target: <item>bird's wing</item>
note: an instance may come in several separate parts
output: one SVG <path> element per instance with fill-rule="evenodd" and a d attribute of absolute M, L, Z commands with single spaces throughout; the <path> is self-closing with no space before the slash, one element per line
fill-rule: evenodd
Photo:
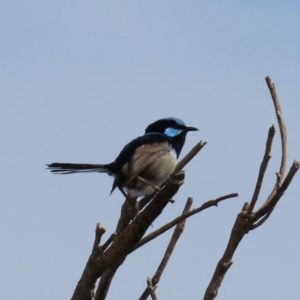
<path fill-rule="evenodd" d="M 127 183 L 128 183 L 137 177 L 142 172 L 148 167 L 154 163 L 155 161 L 168 152 L 171 151 L 171 145 L 167 142 L 162 143 L 156 143 L 146 144 L 139 147 L 135 150 L 131 158 L 128 163 L 124 167 L 124 169 L 127 169 L 127 177 L 128 175 Z"/>

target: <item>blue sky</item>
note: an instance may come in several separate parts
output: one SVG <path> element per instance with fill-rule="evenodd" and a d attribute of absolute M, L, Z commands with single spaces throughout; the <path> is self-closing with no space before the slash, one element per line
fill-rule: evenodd
<path fill-rule="evenodd" d="M 273 106 L 264 78 L 269 74 L 276 84 L 288 131 L 288 166 L 296 159 L 300 159 L 299 119 L 300 103 L 300 4 L 296 1 L 125 1 L 76 1 L 2 1 L 0 13 L 0 135 L 2 141 L 0 151 L 1 208 L 0 213 L 0 275 L 2 299 L 55 299 L 68 299 L 72 294 L 92 247 L 95 224 L 99 221 L 107 230 L 107 237 L 114 229 L 123 199 L 117 191 L 109 198 L 112 178 L 101 174 L 55 176 L 45 170 L 45 164 L 53 161 L 106 163 L 112 161 L 127 142 L 142 134 L 148 124 L 162 117 L 177 116 L 201 131 L 189 133 L 182 156 L 200 139 L 209 142 L 186 169 L 186 180 L 173 205 L 169 205 L 153 225 L 154 230 L 180 213 L 188 196 L 194 197 L 194 208 L 207 200 L 232 192 L 239 192 L 240 198 L 229 200 L 190 219 L 157 289 L 158 299 L 197 299 L 201 298 L 226 245 L 236 215 L 244 203 L 251 198 L 269 126 L 276 122 Z M 299 277 L 300 273 L 299 211 L 300 177 L 298 173 L 291 186 L 266 224 L 244 238 L 235 255 L 233 265 L 227 274 L 217 299 L 300 299 Z M 144 289 L 147 277 L 155 272 L 170 237 L 169 233 L 139 250 L 127 259 L 114 280 L 108 299 L 137 299 Z M 260 200 L 260 204 L 272 188 L 280 158 L 279 130 L 277 131 L 269 167 Z"/>

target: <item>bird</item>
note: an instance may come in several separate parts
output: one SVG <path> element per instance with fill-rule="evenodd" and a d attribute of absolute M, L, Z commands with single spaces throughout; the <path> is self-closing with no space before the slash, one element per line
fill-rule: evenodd
<path fill-rule="evenodd" d="M 161 190 L 161 186 L 168 180 L 174 171 L 180 154 L 185 142 L 186 136 L 189 131 L 198 131 L 197 127 L 189 127 L 179 118 L 171 117 L 157 120 L 146 127 L 144 135 L 138 137 L 127 143 L 113 162 L 106 164 L 68 163 L 63 163 L 55 162 L 47 165 L 48 169 L 55 174 L 67 174 L 93 172 L 106 173 L 114 178 L 111 193 L 117 188 L 119 189 L 126 199 L 136 199 L 139 197 Z"/>

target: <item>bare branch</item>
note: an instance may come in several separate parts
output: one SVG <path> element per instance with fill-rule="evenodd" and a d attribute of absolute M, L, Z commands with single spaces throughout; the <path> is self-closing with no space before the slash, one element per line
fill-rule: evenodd
<path fill-rule="evenodd" d="M 282 155 L 280 169 L 277 175 L 277 179 L 274 188 L 265 202 L 256 212 L 252 213 L 255 205 L 258 198 L 264 175 L 270 155 L 272 142 L 275 131 L 274 126 L 270 128 L 264 157 L 260 167 L 259 173 L 256 185 L 250 205 L 245 203 L 241 212 L 237 216 L 236 220 L 232 229 L 230 237 L 225 251 L 222 257 L 217 264 L 215 271 L 204 295 L 204 300 L 213 300 L 217 295 L 219 288 L 226 273 L 232 264 L 232 258 L 239 244 L 246 233 L 261 226 L 269 217 L 278 202 L 291 182 L 293 177 L 300 167 L 300 163 L 295 160 L 293 164 L 284 180 L 283 177 L 285 172 L 287 151 L 286 142 L 286 130 L 278 98 L 276 93 L 275 86 L 269 77 L 265 77 L 271 93 L 280 130 L 281 137 Z"/>
<path fill-rule="evenodd" d="M 266 144 L 266 147 L 263 159 L 261 163 L 257 180 L 254 192 L 252 198 L 252 199 L 248 208 L 248 214 L 250 214 L 253 210 L 258 198 L 261 188 L 265 172 L 267 168 L 269 159 L 271 158 L 271 149 L 273 140 L 275 133 L 275 128 L 273 124 L 269 129 L 268 136 Z"/>
<path fill-rule="evenodd" d="M 277 203 L 280 199 L 290 184 L 294 176 L 299 169 L 300 168 L 300 164 L 299 162 L 295 160 L 292 165 L 289 171 L 279 189 L 277 192 L 269 202 L 267 202 L 260 208 L 255 212 L 253 218 L 254 222 L 258 221 L 261 218 L 266 214 L 267 214 L 272 207 L 275 207 Z"/>
<path fill-rule="evenodd" d="M 151 287 L 155 287 L 159 281 L 162 274 L 170 258 L 178 240 L 184 229 L 186 219 L 184 219 L 179 223 L 178 223 L 171 238 L 170 242 L 166 250 L 163 258 L 155 274 L 152 278 L 153 279 L 150 278 L 146 279 L 151 281 Z M 182 213 L 182 215 L 189 211 L 192 205 L 193 201 L 193 199 L 189 197 L 187 200 L 186 204 Z M 149 285 L 148 283 L 148 288 L 146 288 L 139 300 L 145 300 L 148 298 L 149 294 L 151 291 L 151 289 L 149 289 Z"/>
<path fill-rule="evenodd" d="M 293 178 L 293 177 L 300 167 L 300 163 L 295 161 L 294 162 L 290 170 L 278 191 L 272 200 L 265 206 L 260 210 L 254 213 L 253 216 L 249 216 L 247 212 L 243 211 L 243 210 L 238 214 L 235 222 L 225 251 L 222 257 L 219 261 L 216 267 L 215 271 L 209 284 L 207 288 L 203 300 L 210 300 L 214 299 L 217 295 L 219 288 L 226 273 L 232 264 L 232 258 L 239 244 L 243 238 L 249 231 L 258 227 L 265 222 L 270 215 L 275 206 L 289 185 Z M 253 226 L 254 222 L 263 217 L 264 218 Z"/>
<path fill-rule="evenodd" d="M 151 278 L 147 278 L 147 287 L 148 285 L 147 290 L 148 290 L 150 295 L 152 299 L 153 300 L 158 300 L 156 296 L 155 291 L 155 289 L 157 288 L 153 287 Z"/>
<path fill-rule="evenodd" d="M 219 202 L 220 202 L 229 198 L 237 197 L 239 193 L 230 193 L 232 194 L 225 195 L 218 198 L 214 200 L 210 200 L 206 202 L 197 208 L 185 213 L 171 221 L 145 237 L 134 247 L 133 248 L 131 252 L 135 251 L 137 249 L 165 232 L 173 227 L 183 220 L 208 208 L 213 206 L 217 206 Z"/>
<path fill-rule="evenodd" d="M 198 153 L 207 143 L 208 142 L 203 142 L 201 141 L 195 145 L 182 159 L 178 162 L 174 171 L 173 174 L 177 174 L 176 173 L 184 168 Z"/>
<path fill-rule="evenodd" d="M 273 102 L 277 119 L 280 131 L 281 138 L 281 142 L 282 154 L 281 163 L 279 171 L 277 174 L 277 178 L 275 186 L 273 190 L 268 198 L 267 202 L 271 199 L 279 188 L 280 185 L 283 179 L 283 177 L 285 172 L 287 157 L 287 141 L 286 128 L 281 108 L 274 83 L 273 83 L 271 78 L 268 76 L 265 78 L 272 97 Z"/>
<path fill-rule="evenodd" d="M 257 222 L 252 224 L 249 229 L 249 230 L 253 230 L 261 226 L 269 217 L 273 211 L 273 209 L 276 207 L 272 206 L 274 207 L 271 207 L 267 214 L 265 214 L 263 218 L 262 218 L 258 221 Z"/>
<path fill-rule="evenodd" d="M 232 264 L 232 258 L 234 253 L 243 237 L 248 231 L 248 221 L 246 217 L 248 213 L 240 212 L 237 217 L 235 222 L 225 251 L 222 257 L 219 261 L 216 267 L 215 271 L 209 284 L 206 290 L 203 300 L 210 300 L 214 299 L 217 295 L 219 288 L 226 273 Z"/>
<path fill-rule="evenodd" d="M 122 234 L 116 236 L 113 243 L 109 246 L 105 252 L 98 256 L 90 257 L 86 265 L 82 275 L 78 283 L 71 299 L 74 300 L 90 300 L 94 293 L 94 287 L 97 280 L 107 269 L 125 259 L 132 249 L 142 237 L 153 222 L 160 214 L 172 198 L 177 192 L 182 184 L 182 182 L 173 182 L 171 181 L 165 186 L 161 192 L 157 194 L 153 200 L 149 204 L 123 231 Z"/>

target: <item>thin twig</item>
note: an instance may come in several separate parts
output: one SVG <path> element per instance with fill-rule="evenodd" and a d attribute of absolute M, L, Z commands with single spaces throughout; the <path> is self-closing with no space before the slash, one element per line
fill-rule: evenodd
<path fill-rule="evenodd" d="M 240 242 L 244 236 L 248 231 L 248 224 L 247 213 L 242 211 L 238 214 L 235 222 L 232 229 L 230 237 L 223 255 L 219 261 L 215 269 L 214 273 L 210 282 L 206 290 L 203 300 L 211 300 L 215 298 L 221 285 L 223 279 L 226 273 L 232 264 L 232 258 Z"/>
<path fill-rule="evenodd" d="M 176 225 L 184 219 L 185 219 L 206 209 L 213 206 L 217 206 L 219 202 L 220 202 L 229 198 L 237 197 L 239 193 L 230 193 L 232 194 L 225 195 L 213 200 L 210 200 L 201 205 L 201 206 L 179 216 L 150 234 L 145 237 L 137 243 L 137 245 L 130 251 L 132 252 L 134 251 L 145 244 L 149 242 L 158 236 L 162 234 Z"/>
<path fill-rule="evenodd" d="M 273 190 L 268 198 L 267 202 L 271 199 L 279 188 L 280 185 L 283 179 L 285 172 L 287 157 L 287 139 L 286 128 L 284 120 L 283 115 L 279 101 L 276 90 L 275 85 L 272 81 L 272 80 L 268 75 L 265 79 L 267 83 L 268 87 L 270 91 L 274 106 L 280 132 L 281 138 L 281 144 L 282 154 L 280 168 L 278 173 L 277 174 L 277 178 L 276 183 Z"/>
<path fill-rule="evenodd" d="M 153 287 L 151 278 L 147 278 L 147 289 L 152 299 L 153 300 L 158 300 L 156 296 L 155 289 L 155 287 Z"/>
<path fill-rule="evenodd" d="M 253 221 L 255 222 L 257 221 L 268 213 L 271 208 L 276 206 L 277 203 L 287 189 L 291 182 L 294 176 L 299 169 L 300 167 L 300 162 L 299 162 L 295 160 L 292 165 L 289 171 L 281 185 L 279 189 L 270 201 L 266 203 L 254 213 L 253 217 Z"/>
<path fill-rule="evenodd" d="M 178 162 L 174 171 L 173 174 L 175 174 L 179 171 L 183 169 L 198 153 L 207 143 L 208 142 L 203 142 L 201 141 L 198 143 Z"/>
<path fill-rule="evenodd" d="M 266 144 L 266 147 L 263 159 L 260 167 L 258 176 L 255 188 L 252 198 L 252 199 L 248 208 L 248 214 L 250 214 L 253 210 L 258 198 L 261 188 L 266 169 L 267 169 L 269 159 L 271 158 L 271 149 L 273 140 L 275 133 L 275 128 L 273 124 L 269 129 L 268 136 Z"/>
<path fill-rule="evenodd" d="M 249 230 L 253 230 L 261 226 L 270 216 L 273 211 L 273 209 L 276 207 L 272 206 L 274 207 L 271 207 L 269 211 L 264 215 L 264 217 L 259 220 L 255 223 L 254 223 L 251 225 L 250 226 Z"/>
<path fill-rule="evenodd" d="M 151 280 L 151 287 L 155 287 L 159 281 L 162 274 L 170 258 L 178 240 L 184 229 L 186 219 L 184 219 L 179 223 L 178 223 L 175 229 L 168 246 L 166 250 L 162 260 L 155 274 L 152 278 L 153 279 L 147 278 Z M 190 196 L 187 200 L 186 204 L 182 213 L 182 215 L 188 212 L 192 206 L 193 200 Z M 139 300 L 145 300 L 148 298 L 150 290 L 149 289 L 149 284 L 148 286 L 143 293 Z"/>

